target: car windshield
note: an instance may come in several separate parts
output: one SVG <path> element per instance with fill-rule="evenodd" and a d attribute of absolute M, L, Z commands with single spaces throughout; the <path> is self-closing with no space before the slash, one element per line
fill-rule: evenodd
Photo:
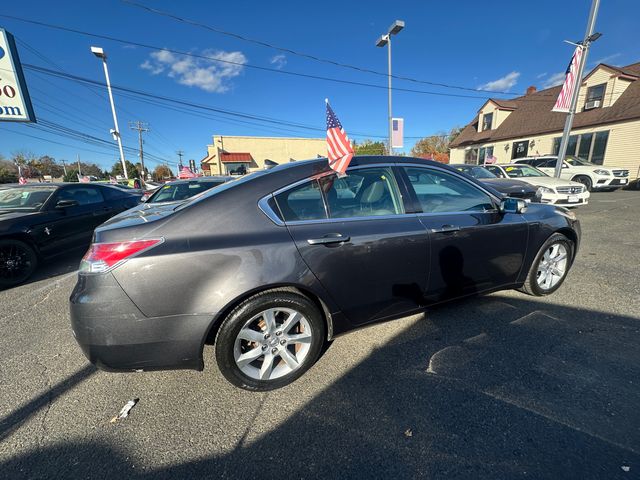
<path fill-rule="evenodd" d="M 0 209 L 11 210 L 34 210 L 42 206 L 55 190 L 55 186 L 49 188 L 24 186 L 24 187 L 0 189 Z"/>
<path fill-rule="evenodd" d="M 528 165 L 510 165 L 504 167 L 504 170 L 508 176 L 512 178 L 525 177 L 543 177 L 548 176 L 543 172 L 535 168 Z"/>
<path fill-rule="evenodd" d="M 195 181 L 191 182 L 185 182 L 168 184 L 161 187 L 149 197 L 146 203 L 154 203 L 180 201 L 185 200 L 216 186 L 221 185 L 224 181 L 212 181 L 202 182 Z"/>
<path fill-rule="evenodd" d="M 498 177 L 483 167 L 477 166 L 457 166 L 453 168 L 455 168 L 460 171 L 469 175 L 477 179 L 497 178 Z"/>
<path fill-rule="evenodd" d="M 594 166 L 597 164 L 594 164 L 583 159 L 576 157 L 565 157 L 565 162 L 573 166 Z"/>

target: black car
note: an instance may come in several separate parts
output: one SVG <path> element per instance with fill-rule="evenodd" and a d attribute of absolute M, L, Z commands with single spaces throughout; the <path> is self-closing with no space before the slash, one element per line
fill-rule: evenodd
<path fill-rule="evenodd" d="M 534 295 L 549 295 L 561 285 L 575 257 L 580 238 L 580 225 L 574 214 L 563 208 L 504 197 L 480 182 L 448 166 L 417 158 L 383 157 L 354 157 L 345 177 L 337 177 L 324 159 L 290 163 L 251 175 L 210 190 L 187 202 L 125 213 L 96 229 L 93 244 L 81 263 L 78 280 L 70 298 L 71 325 L 77 341 L 90 361 L 106 370 L 131 371 L 177 368 L 202 369 L 204 343 L 215 341 L 215 358 L 224 376 L 235 385 L 252 390 L 268 390 L 288 384 L 304 373 L 317 359 L 325 341 L 362 325 L 415 313 L 431 305 L 466 296 L 516 288 Z"/>
<path fill-rule="evenodd" d="M 466 164 L 453 164 L 450 166 L 460 171 L 477 179 L 483 183 L 492 187 L 501 193 L 510 197 L 523 199 L 538 202 L 540 202 L 541 197 L 538 192 L 538 188 L 528 183 L 522 181 L 509 178 L 500 178 L 482 166 Z"/>
<path fill-rule="evenodd" d="M 0 289 L 16 285 L 28 279 L 35 270 L 39 262 L 75 248 L 88 248 L 94 228 L 114 215 L 138 204 L 141 195 L 129 192 L 104 184 L 69 183 L 58 184 L 0 185 Z"/>

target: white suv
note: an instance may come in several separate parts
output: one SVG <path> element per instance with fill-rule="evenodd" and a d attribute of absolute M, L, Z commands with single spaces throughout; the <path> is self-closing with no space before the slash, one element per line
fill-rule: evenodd
<path fill-rule="evenodd" d="M 573 156 L 566 156 L 563 165 L 560 178 L 579 182 L 583 184 L 588 191 L 599 190 L 615 190 L 628 184 L 629 180 L 629 170 L 615 167 L 605 167 L 601 165 L 594 164 L 580 158 Z M 552 176 L 554 175 L 557 162 L 557 156 L 540 156 L 536 157 L 527 157 L 513 160 L 514 163 L 524 163 L 535 167 Z"/>

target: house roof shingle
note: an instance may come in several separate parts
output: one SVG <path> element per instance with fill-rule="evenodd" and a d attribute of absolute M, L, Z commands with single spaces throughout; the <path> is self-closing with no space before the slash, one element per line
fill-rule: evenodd
<path fill-rule="evenodd" d="M 477 132 L 478 115 L 471 121 L 451 144 L 451 148 L 492 141 L 496 141 L 562 131 L 567 114 L 551 111 L 562 86 L 556 86 L 527 95 L 508 100 L 491 99 L 494 103 L 505 102 L 509 105 L 515 104 L 515 108 L 496 130 Z M 580 128 L 640 118 L 640 81 L 632 81 L 623 93 L 612 106 L 605 108 L 598 108 L 576 113 L 574 120 L 573 128 Z M 618 71 L 622 74 L 640 77 L 640 62 L 623 67 L 607 67 Z"/>

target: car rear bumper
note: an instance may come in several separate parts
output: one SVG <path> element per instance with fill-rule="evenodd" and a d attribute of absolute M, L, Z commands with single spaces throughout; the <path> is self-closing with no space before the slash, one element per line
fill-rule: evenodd
<path fill-rule="evenodd" d="M 145 317 L 128 297 L 111 274 L 109 274 L 86 276 L 81 274 L 70 298 L 70 312 L 72 329 L 76 340 L 89 361 L 101 369 L 109 371 L 161 370 L 170 369 L 190 369 L 203 370 L 202 351 L 203 341 L 213 316 L 209 315 L 186 315 L 162 317 Z"/>

